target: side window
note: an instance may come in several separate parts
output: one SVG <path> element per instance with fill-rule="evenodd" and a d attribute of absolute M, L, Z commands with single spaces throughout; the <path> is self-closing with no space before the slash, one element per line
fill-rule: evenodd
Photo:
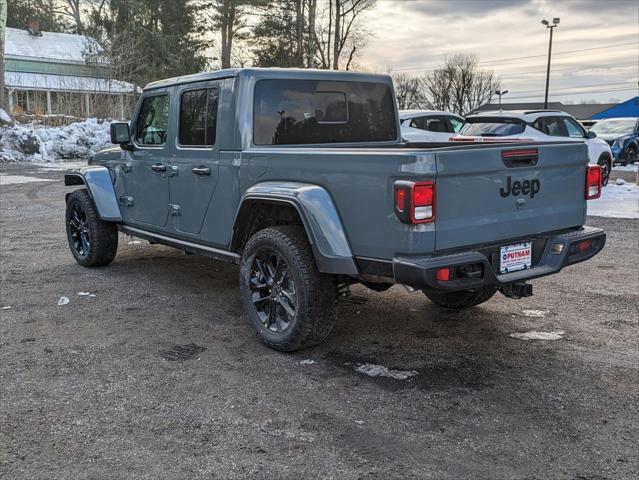
<path fill-rule="evenodd" d="M 424 126 L 424 119 L 427 117 L 415 117 L 410 120 L 410 122 L 409 126 L 413 128 L 420 129 L 425 129 Z"/>
<path fill-rule="evenodd" d="M 169 96 L 166 94 L 147 97 L 144 99 L 137 118 L 135 128 L 135 142 L 140 145 L 151 146 L 160 146 L 166 143 L 167 130 L 169 113 Z"/>
<path fill-rule="evenodd" d="M 564 117 L 563 119 L 566 130 L 569 137 L 578 138 L 584 138 L 585 136 L 583 129 L 571 118 Z"/>
<path fill-rule="evenodd" d="M 455 117 L 448 117 L 448 119 L 451 125 L 453 133 L 454 132 L 455 133 L 459 132 L 459 131 L 463 125 L 463 121 Z"/>
<path fill-rule="evenodd" d="M 180 145 L 194 147 L 213 146 L 215 142 L 217 110 L 218 98 L 217 89 L 200 89 L 183 92 L 181 97 L 178 141 Z"/>
<path fill-rule="evenodd" d="M 433 132 L 445 133 L 449 133 L 449 127 L 444 117 L 439 116 L 435 117 L 430 117 L 426 118 L 425 126 L 425 130 Z"/>
<path fill-rule="evenodd" d="M 550 136 L 568 136 L 567 132 L 561 118 L 553 117 L 541 117 L 534 122 L 533 127 Z"/>

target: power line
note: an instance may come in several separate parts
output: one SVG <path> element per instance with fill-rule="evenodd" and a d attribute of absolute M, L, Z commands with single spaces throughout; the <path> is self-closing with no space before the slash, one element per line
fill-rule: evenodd
<path fill-rule="evenodd" d="M 565 87 L 553 88 L 552 91 L 573 90 L 583 88 L 601 87 L 614 86 L 626 86 L 631 82 L 625 81 L 627 82 L 605 83 L 586 85 L 577 85 L 569 87 Z M 527 91 L 514 91 L 511 93 L 515 94 L 530 93 L 535 93 L 540 91 L 538 90 L 531 90 Z"/>
<path fill-rule="evenodd" d="M 601 49 L 605 49 L 621 47 L 631 45 L 639 45 L 639 42 L 633 42 L 606 45 L 597 47 L 593 47 L 553 53 L 553 57 L 559 55 L 583 52 Z M 546 54 L 535 55 L 518 57 L 513 57 L 501 59 L 496 59 L 479 62 L 477 64 L 484 65 L 492 63 L 534 58 L 546 57 Z M 390 70 L 396 72 L 403 71 L 411 71 L 428 70 L 432 67 L 404 67 L 402 68 L 392 69 Z M 447 54 L 440 53 L 434 55 L 438 56 L 445 55 Z"/>
<path fill-rule="evenodd" d="M 602 93 L 606 93 L 628 91 L 637 91 L 637 86 L 632 88 L 623 88 L 603 90 L 596 90 L 577 92 L 568 92 L 557 94 L 550 93 L 550 97 L 564 96 L 581 95 L 586 95 Z M 543 98 L 543 92 L 536 95 L 530 95 L 514 97 L 509 97 L 508 100 L 513 100 L 535 98 Z"/>

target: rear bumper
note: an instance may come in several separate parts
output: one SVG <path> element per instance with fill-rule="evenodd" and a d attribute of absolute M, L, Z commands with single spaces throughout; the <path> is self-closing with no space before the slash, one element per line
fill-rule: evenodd
<path fill-rule="evenodd" d="M 601 251 L 605 245 L 606 235 L 602 229 L 591 227 L 583 227 L 582 229 L 536 238 L 546 243 L 540 251 L 537 259 L 533 256 L 533 266 L 529 269 L 508 273 L 498 274 L 499 268 L 494 268 L 495 260 L 487 252 L 498 250 L 499 246 L 495 245 L 474 250 L 454 252 L 447 255 L 432 257 L 409 257 L 393 259 L 393 273 L 396 282 L 420 289 L 427 288 L 449 291 L 469 290 L 494 286 L 499 287 L 517 282 L 521 282 L 559 272 L 563 267 L 587 260 Z M 453 271 L 471 265 L 476 273 L 472 277 L 456 276 L 446 281 L 437 280 L 437 270 L 448 267 Z M 590 247 L 580 251 L 578 246 L 584 246 L 586 240 Z M 521 243 L 532 239 L 521 239 Z M 519 243 L 517 240 L 508 243 Z"/>

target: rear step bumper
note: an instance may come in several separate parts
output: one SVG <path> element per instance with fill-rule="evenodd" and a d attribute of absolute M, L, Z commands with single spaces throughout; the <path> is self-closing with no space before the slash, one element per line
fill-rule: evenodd
<path fill-rule="evenodd" d="M 548 236 L 544 250 L 538 262 L 528 269 L 502 274 L 497 274 L 486 255 L 473 250 L 434 257 L 409 257 L 392 259 L 395 282 L 419 289 L 428 288 L 449 291 L 469 290 L 493 286 L 500 287 L 556 273 L 566 266 L 581 262 L 593 257 L 603 249 L 606 238 L 604 230 L 592 227 L 584 227 L 579 230 Z M 454 275 L 448 280 L 438 280 L 437 271 L 447 268 L 454 272 L 460 272 L 460 275 Z"/>

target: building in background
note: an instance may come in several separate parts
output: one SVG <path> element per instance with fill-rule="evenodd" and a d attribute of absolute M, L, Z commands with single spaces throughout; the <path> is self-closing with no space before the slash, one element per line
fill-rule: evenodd
<path fill-rule="evenodd" d="M 620 104 L 614 103 L 571 104 L 564 104 L 560 102 L 548 102 L 548 110 L 557 110 L 565 112 L 571 115 L 578 120 L 586 120 L 596 118 L 609 118 L 609 116 L 603 117 L 596 117 L 594 116 L 619 105 Z M 544 102 L 530 102 L 528 103 L 501 103 L 501 110 L 508 111 L 516 110 L 529 111 L 544 110 Z M 473 112 L 490 111 L 496 111 L 500 110 L 499 104 L 488 103 L 481 106 Z"/>
<path fill-rule="evenodd" d="M 5 86 L 9 110 L 14 114 L 45 115 L 61 115 L 84 118 L 90 117 L 126 119 L 128 115 L 139 89 L 129 83 L 110 78 L 111 67 L 101 54 L 103 50 L 94 39 L 81 35 L 40 31 L 38 20 L 30 19 L 26 29 L 7 28 L 5 40 Z"/>

